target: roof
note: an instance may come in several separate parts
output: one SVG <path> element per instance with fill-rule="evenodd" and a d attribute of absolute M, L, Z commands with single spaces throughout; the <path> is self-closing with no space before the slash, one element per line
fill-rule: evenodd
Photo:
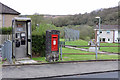
<path fill-rule="evenodd" d="M 19 17 L 15 17 L 14 20 L 21 21 L 31 21 L 31 18 Z"/>
<path fill-rule="evenodd" d="M 113 30 L 120 29 L 120 26 L 116 25 L 102 25 L 101 24 L 100 29 L 107 30 Z M 98 30 L 99 28 L 100 27 L 96 26 L 95 30 Z"/>
<path fill-rule="evenodd" d="M 5 5 L 0 2 L 0 14 L 10 14 L 19 15 L 20 13 L 13 9 Z"/>

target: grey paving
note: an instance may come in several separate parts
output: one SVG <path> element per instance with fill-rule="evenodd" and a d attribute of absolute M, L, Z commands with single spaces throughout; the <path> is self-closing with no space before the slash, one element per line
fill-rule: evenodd
<path fill-rule="evenodd" d="M 34 65 L 18 66 L 17 67 L 13 66 L 3 67 L 2 70 L 2 77 L 5 78 L 28 78 L 43 77 L 55 76 L 66 75 L 76 74 L 87 73 L 96 72 L 103 71 L 118 70 L 118 62 L 116 61 L 107 61 L 105 62 L 87 62 L 71 63 L 66 63 L 52 64 L 38 65 Z"/>

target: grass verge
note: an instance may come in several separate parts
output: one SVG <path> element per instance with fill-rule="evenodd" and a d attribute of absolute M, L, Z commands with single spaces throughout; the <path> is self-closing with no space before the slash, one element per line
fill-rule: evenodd
<path fill-rule="evenodd" d="M 63 58 L 62 62 L 63 61 L 73 61 L 86 60 L 95 60 L 95 58 L 96 60 L 95 55 L 66 55 L 66 54 L 62 56 Z M 118 55 L 110 55 L 98 54 L 98 60 L 111 59 L 118 59 Z M 46 62 L 45 59 L 45 57 L 35 57 L 37 58 L 32 58 L 32 59 L 37 61 Z"/>

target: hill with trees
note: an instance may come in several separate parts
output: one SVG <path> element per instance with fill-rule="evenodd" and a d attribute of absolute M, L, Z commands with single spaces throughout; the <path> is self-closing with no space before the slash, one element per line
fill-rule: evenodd
<path fill-rule="evenodd" d="M 52 24 L 53 24 L 58 27 L 60 27 L 70 25 L 87 25 L 92 26 L 96 24 L 97 24 L 98 20 L 97 22 L 97 19 L 95 19 L 96 16 L 100 16 L 101 18 L 101 23 L 105 25 L 114 25 L 118 24 L 118 7 L 111 7 L 113 8 L 101 9 L 93 11 L 90 13 L 81 14 L 69 15 L 63 16 L 65 17 L 52 18 Z"/>
<path fill-rule="evenodd" d="M 100 9 L 92 11 L 93 12 L 83 14 L 67 15 L 47 15 L 43 14 L 43 15 L 36 13 L 33 15 L 27 15 L 28 18 L 29 16 L 32 20 L 32 28 L 33 32 L 37 27 L 43 26 L 42 27 L 46 26 L 44 24 L 56 25 L 54 26 L 58 27 L 62 27 L 61 31 L 63 31 L 64 28 L 67 27 L 81 31 L 80 32 L 80 39 L 87 40 L 93 39 L 94 37 L 94 28 L 97 23 L 98 25 L 98 19 L 95 19 L 96 16 L 100 16 L 101 18 L 101 24 L 104 25 L 117 25 L 118 23 L 118 6 L 116 7 L 108 8 L 104 9 Z M 62 37 L 64 36 L 62 35 L 61 35 Z M 63 32 L 62 33 L 63 35 Z"/>

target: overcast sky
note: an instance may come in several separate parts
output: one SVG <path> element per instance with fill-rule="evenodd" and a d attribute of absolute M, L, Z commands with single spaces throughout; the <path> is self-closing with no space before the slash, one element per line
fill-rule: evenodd
<path fill-rule="evenodd" d="M 0 0 L 0 2 L 14 9 L 19 12 L 23 15 L 27 15 L 26 14 L 30 15 L 35 13 L 44 14 L 60 15 L 76 14 L 88 12 L 88 13 L 92 11 L 97 9 L 104 8 L 114 7 L 118 5 L 118 3 L 120 0 Z"/>

